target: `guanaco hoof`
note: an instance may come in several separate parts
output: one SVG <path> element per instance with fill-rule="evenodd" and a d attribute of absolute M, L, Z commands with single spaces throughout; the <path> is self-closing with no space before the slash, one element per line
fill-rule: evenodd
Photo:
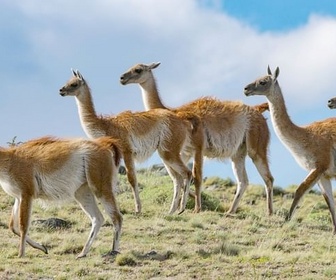
<path fill-rule="evenodd" d="M 102 257 L 114 257 L 118 255 L 119 253 L 120 255 L 120 252 L 113 250 L 109 251 L 109 252 L 102 255 Z"/>

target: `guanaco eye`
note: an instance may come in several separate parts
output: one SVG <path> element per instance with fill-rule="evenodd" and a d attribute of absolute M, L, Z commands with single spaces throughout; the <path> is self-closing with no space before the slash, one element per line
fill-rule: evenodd
<path fill-rule="evenodd" d="M 72 83 L 70 86 L 73 88 L 77 87 L 77 83 Z"/>
<path fill-rule="evenodd" d="M 267 82 L 263 80 L 258 83 L 261 85 L 266 85 Z"/>
<path fill-rule="evenodd" d="M 140 68 L 136 68 L 135 71 L 138 75 L 139 74 L 142 72 L 142 69 Z"/>

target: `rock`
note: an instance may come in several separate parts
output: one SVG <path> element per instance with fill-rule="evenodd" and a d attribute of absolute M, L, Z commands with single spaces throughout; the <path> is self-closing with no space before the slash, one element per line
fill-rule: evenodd
<path fill-rule="evenodd" d="M 63 220 L 58 218 L 50 218 L 45 220 L 41 219 L 33 221 L 32 224 L 37 225 L 38 225 L 51 229 L 60 229 L 69 228 L 71 225 L 72 224 L 68 221 Z"/>

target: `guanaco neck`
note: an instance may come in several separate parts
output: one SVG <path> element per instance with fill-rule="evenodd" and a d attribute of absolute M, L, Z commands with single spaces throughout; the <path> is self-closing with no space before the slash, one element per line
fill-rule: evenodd
<path fill-rule="evenodd" d="M 158 90 L 154 76 L 152 75 L 151 79 L 149 79 L 143 83 L 140 84 L 140 86 L 142 93 L 143 102 L 146 110 L 148 110 L 158 108 L 162 108 L 167 109 L 167 107 L 162 103 Z"/>
<path fill-rule="evenodd" d="M 273 94 L 269 95 L 268 99 L 270 107 L 270 111 L 273 124 L 276 132 L 282 140 L 291 142 L 295 142 L 298 136 L 305 134 L 305 130 L 303 128 L 296 125 L 292 122 L 287 112 L 284 98 L 280 87 L 277 81 L 274 85 L 274 90 Z"/>
<path fill-rule="evenodd" d="M 95 110 L 93 101 L 90 89 L 86 83 L 85 83 L 82 88 L 80 92 L 76 97 L 76 100 L 81 124 L 86 134 L 90 137 L 94 138 L 100 136 L 104 136 L 106 133 L 100 129 L 102 125 L 101 120 L 97 115 Z"/>

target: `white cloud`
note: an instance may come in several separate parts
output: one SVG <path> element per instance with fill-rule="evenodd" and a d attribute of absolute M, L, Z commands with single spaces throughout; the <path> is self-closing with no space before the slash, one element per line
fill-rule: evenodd
<path fill-rule="evenodd" d="M 61 126 L 54 131 L 58 135 L 68 135 L 71 127 L 76 131 L 80 130 L 78 119 L 69 117 L 70 110 L 76 111 L 75 101 L 63 99 L 58 96 L 58 90 L 70 76 L 70 67 L 78 68 L 90 83 L 98 113 L 117 113 L 126 109 L 143 110 L 139 88 L 132 86 L 123 87 L 119 83 L 119 75 L 134 64 L 140 62 L 148 63 L 161 60 L 162 64 L 155 72 L 162 95 L 168 105 L 175 106 L 204 95 L 212 95 L 225 99 L 240 99 L 249 104 L 264 102 L 264 99 L 246 98 L 243 93 L 243 87 L 259 76 L 266 74 L 266 68 L 268 64 L 273 68 L 279 66 L 281 71 L 279 79 L 289 108 L 295 108 L 294 117 L 300 112 L 314 112 L 314 119 L 321 119 L 323 114 L 332 114 L 325 106 L 328 99 L 336 94 L 333 90 L 336 70 L 336 36 L 336 18 L 311 15 L 307 24 L 286 32 L 261 32 L 246 24 L 215 8 L 218 4 L 206 9 L 205 1 L 182 0 L 115 0 L 83 1 L 75 0 L 41 1 L 37 0 L 13 1 L 7 0 L 5 6 L 12 14 L 13 22 L 3 22 L 11 33 L 10 39 L 15 36 L 25 43 L 25 48 L 13 48 L 7 43 L 0 57 L 10 53 L 13 60 L 6 60 L 10 65 L 0 65 L 0 77 L 5 77 L 2 81 L 5 91 L 26 89 L 24 93 L 18 93 L 22 105 L 19 113 L 9 109 L 5 110 L 9 119 L 25 116 L 34 111 L 31 124 L 26 118 L 25 130 L 30 129 L 32 135 L 39 136 L 45 134 L 48 123 L 59 124 L 67 124 L 63 131 Z M 43 106 L 48 106 L 46 94 L 50 95 L 52 110 L 41 118 L 41 124 L 36 125 L 40 108 L 38 102 L 28 97 L 43 95 Z M 13 128 L 8 136 L 5 123 L 1 143 L 7 142 L 13 135 Z M 17 106 L 18 101 L 11 98 L 7 104 L 9 108 Z M 318 104 L 323 105 L 325 111 L 314 109 Z M 10 86 L 20 82 L 20 86 Z M 277 145 L 277 139 L 271 141 Z M 31 86 L 36 82 L 39 86 Z"/>
<path fill-rule="evenodd" d="M 328 18 L 312 15 L 306 25 L 285 33 L 258 32 L 224 13 L 211 9 L 200 8 L 195 1 L 183 1 L 175 0 L 163 1 L 149 0 L 143 1 L 128 0 L 124 1 L 97 1 L 93 2 L 73 1 L 30 1 L 17 2 L 31 24 L 27 23 L 25 30 L 29 34 L 36 58 L 44 69 L 51 65 L 49 58 L 59 61 L 81 61 L 82 67 L 98 67 L 104 60 L 110 61 L 110 66 L 105 64 L 104 69 L 112 68 L 117 65 L 124 69 L 137 62 L 151 62 L 159 59 L 162 63 L 159 82 L 161 90 L 172 92 L 169 96 L 177 103 L 182 95 L 184 102 L 197 95 L 215 94 L 225 98 L 237 98 L 241 94 L 243 85 L 252 77 L 264 74 L 269 63 L 272 67 L 279 65 L 281 70 L 281 81 L 286 87 L 296 102 L 305 97 L 303 105 L 312 104 L 332 86 L 333 73 L 336 67 L 336 37 L 329 34 L 336 34 L 336 18 Z"/>
<path fill-rule="evenodd" d="M 319 101 L 323 98 L 327 99 L 333 86 L 334 73 L 336 69 L 336 51 L 336 38 L 329 34 L 336 34 L 336 18 L 326 18 L 312 15 L 307 25 L 286 34 L 281 34 L 272 40 L 273 50 L 268 52 L 268 56 L 274 67 L 279 64 L 282 73 L 280 77 L 281 83 L 285 84 L 293 103 L 300 101 L 302 107 L 306 106 L 310 106 Z"/>

